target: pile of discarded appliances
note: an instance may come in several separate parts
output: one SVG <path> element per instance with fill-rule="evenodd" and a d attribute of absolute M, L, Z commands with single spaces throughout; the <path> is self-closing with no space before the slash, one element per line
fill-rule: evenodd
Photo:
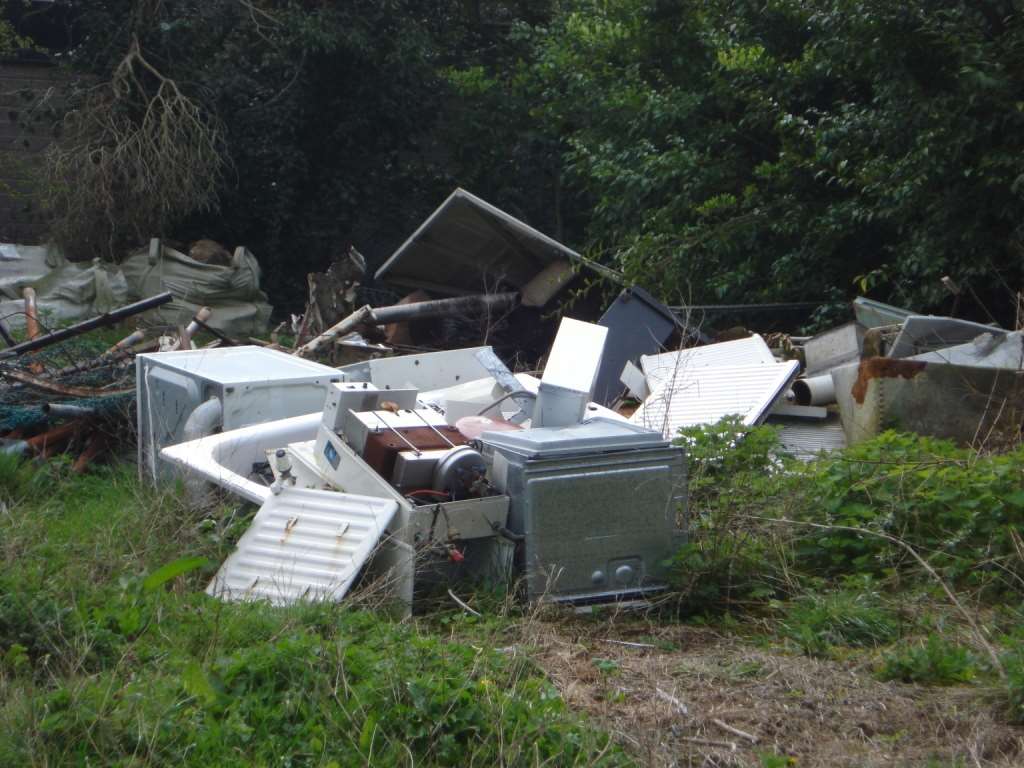
<path fill-rule="evenodd" d="M 584 603 L 641 598 L 664 587 L 664 562 L 681 542 L 686 490 L 683 448 L 591 400 L 609 333 L 606 327 L 563 318 L 541 378 L 511 372 L 488 346 L 370 360 L 336 369 L 273 350 L 255 347 L 147 354 L 137 357 L 140 467 L 154 480 L 182 472 L 193 494 L 211 484 L 260 505 L 252 523 L 208 587 L 208 593 L 227 599 L 264 599 L 279 604 L 301 599 L 341 600 L 358 578 L 380 584 L 408 611 L 422 585 L 464 577 L 503 580 L 522 572 L 529 598 Z"/>
<path fill-rule="evenodd" d="M 629 420 L 673 437 L 680 428 L 713 423 L 728 415 L 738 416 L 743 425 L 770 424 L 779 427 L 781 447 L 796 458 L 806 459 L 867 440 L 890 428 L 950 439 L 962 444 L 981 445 L 993 437 L 1017 439 L 1024 419 L 1024 333 L 949 317 L 922 315 L 860 297 L 853 302 L 854 321 L 812 337 L 790 337 L 787 349 L 773 349 L 757 334 L 742 339 L 641 356 L 638 365 L 626 362 L 620 381 L 641 404 Z"/>
<path fill-rule="evenodd" d="M 950 318 L 919 316 L 862 298 L 853 303 L 856 321 L 814 337 L 770 339 L 753 333 L 716 344 L 640 288 L 625 287 L 595 324 L 563 318 L 539 378 L 511 370 L 490 345 L 402 355 L 420 322 L 479 314 L 488 320 L 526 310 L 514 327 L 538 328 L 547 305 L 585 270 L 618 281 L 622 279 L 467 192 L 456 190 L 374 275 L 415 292 L 387 306 L 355 305 L 364 261 L 353 251 L 310 283 L 310 300 L 294 348 L 240 347 L 138 355 L 136 377 L 140 468 L 155 481 L 181 472 L 193 495 L 215 486 L 261 506 L 250 526 L 207 589 L 225 599 L 342 599 L 358 579 L 384 585 L 407 611 L 422 585 L 462 577 L 506 579 L 521 572 L 530 597 L 575 602 L 637 599 L 664 587 L 664 562 L 678 546 L 687 514 L 683 449 L 675 444 L 680 429 L 736 416 L 743 425 L 776 424 L 785 450 L 805 460 L 895 427 L 971 442 L 1001 424 L 1020 425 L 1021 334 Z M 359 361 L 336 367 L 310 360 L 345 344 Z M 385 345 L 366 340 L 385 329 Z"/>

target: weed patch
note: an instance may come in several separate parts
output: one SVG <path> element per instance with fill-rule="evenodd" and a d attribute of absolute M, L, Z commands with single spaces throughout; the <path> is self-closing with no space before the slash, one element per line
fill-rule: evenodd
<path fill-rule="evenodd" d="M 882 604 L 878 595 L 868 586 L 862 589 L 849 589 L 823 594 L 807 594 L 781 607 L 783 615 L 779 622 L 781 633 L 796 644 L 808 655 L 825 657 L 834 646 L 873 647 L 886 645 L 897 639 L 900 633 L 900 626 L 897 618 L 891 610 Z"/>
<path fill-rule="evenodd" d="M 886 655 L 879 673 L 880 680 L 897 680 L 902 682 L 938 685 L 950 685 L 969 682 L 976 678 L 976 663 L 972 655 L 967 649 L 948 641 L 936 634 L 930 634 L 924 643 L 896 650 Z"/>

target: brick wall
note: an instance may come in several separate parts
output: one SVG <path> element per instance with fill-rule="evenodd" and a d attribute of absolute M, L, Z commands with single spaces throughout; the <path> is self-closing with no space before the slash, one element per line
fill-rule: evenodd
<path fill-rule="evenodd" d="M 61 87 L 70 77 L 58 67 L 42 62 L 0 62 L 0 242 L 36 243 L 45 237 L 45 225 L 38 213 L 38 204 L 32 188 L 31 176 L 42 160 L 42 153 L 52 140 L 53 117 L 40 111 L 32 112 L 31 108 L 49 89 L 53 89 L 53 99 L 59 101 Z"/>

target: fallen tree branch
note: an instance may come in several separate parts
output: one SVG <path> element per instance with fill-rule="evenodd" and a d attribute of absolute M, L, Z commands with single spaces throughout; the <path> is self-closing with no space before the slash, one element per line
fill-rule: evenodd
<path fill-rule="evenodd" d="M 708 746 L 720 747 L 730 749 L 730 751 L 737 751 L 737 746 L 735 742 L 718 741 L 714 740 L 695 737 L 679 737 L 681 741 Z"/>
<path fill-rule="evenodd" d="M 71 397 L 91 398 L 128 394 L 135 392 L 133 387 L 124 389 L 108 390 L 67 385 L 37 377 L 19 370 L 5 368 L 0 370 L 0 377 L 15 381 L 40 390 Z"/>
<path fill-rule="evenodd" d="M 711 718 L 710 722 L 722 729 L 734 735 L 747 740 L 755 744 L 759 741 L 758 737 L 728 724 L 721 720 L 716 718 Z"/>
<path fill-rule="evenodd" d="M 687 717 L 689 716 L 689 711 L 686 705 L 674 696 L 656 687 L 655 692 L 658 697 L 672 705 L 682 716 Z"/>

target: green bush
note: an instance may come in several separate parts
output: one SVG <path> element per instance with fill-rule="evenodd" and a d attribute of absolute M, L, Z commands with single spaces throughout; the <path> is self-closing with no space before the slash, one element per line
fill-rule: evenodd
<path fill-rule="evenodd" d="M 892 432 L 806 464 L 774 457 L 775 431 L 767 429 L 746 430 L 733 419 L 715 425 L 685 430 L 678 441 L 687 447 L 690 476 L 688 540 L 671 561 L 670 579 L 685 612 L 717 611 L 816 590 L 829 580 L 864 576 L 893 581 L 933 581 L 908 550 L 908 546 L 953 587 L 977 589 L 992 597 L 1018 594 L 1024 579 L 1024 559 L 1020 554 L 1018 531 L 1024 522 L 1024 447 L 1005 454 L 978 454 L 943 440 Z"/>
<path fill-rule="evenodd" d="M 681 430 L 676 443 L 687 448 L 688 490 L 687 542 L 670 561 L 670 583 L 684 612 L 715 612 L 778 596 L 786 591 L 785 574 L 788 557 L 785 543 L 777 540 L 771 526 L 759 526 L 744 518 L 742 513 L 759 508 L 784 480 L 778 472 L 777 460 L 773 454 L 778 444 L 777 431 L 770 427 L 745 427 L 737 417 L 728 417 L 713 425 L 702 425 Z"/>
<path fill-rule="evenodd" d="M 775 469 L 778 461 L 775 456 L 778 448 L 778 429 L 770 426 L 746 427 L 738 416 L 728 416 L 714 424 L 698 425 L 681 429 L 675 443 L 684 447 L 687 454 L 689 492 L 691 503 L 700 503 L 706 499 L 715 497 L 720 490 L 741 487 L 745 480 L 762 477 Z"/>
<path fill-rule="evenodd" d="M 820 576 L 856 573 L 886 574 L 892 569 L 917 568 L 917 564 L 903 547 L 871 532 L 897 537 L 912 546 L 943 576 L 961 584 L 1013 590 L 1024 575 L 1024 563 L 1015 544 L 1016 531 L 1024 524 L 1024 448 L 1002 455 L 977 455 L 948 441 L 887 431 L 877 438 L 811 464 L 802 478 L 803 495 L 794 513 L 801 521 L 860 529 L 869 533 L 837 529 L 807 529 L 796 544 L 797 559 Z"/>
<path fill-rule="evenodd" d="M 966 649 L 946 640 L 939 635 L 932 633 L 923 644 L 901 648 L 885 656 L 878 676 L 883 680 L 897 680 L 902 682 L 938 685 L 950 685 L 969 682 L 976 677 L 976 663 L 971 653 Z"/>

